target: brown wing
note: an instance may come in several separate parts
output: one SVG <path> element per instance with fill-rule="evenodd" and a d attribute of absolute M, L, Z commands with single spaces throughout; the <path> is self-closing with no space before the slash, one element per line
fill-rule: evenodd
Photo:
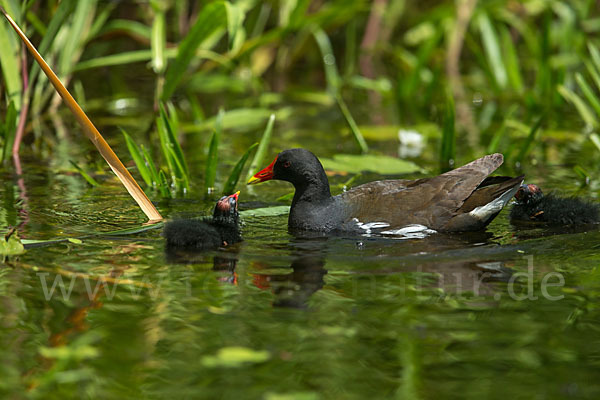
<path fill-rule="evenodd" d="M 357 187 L 341 195 L 341 200 L 348 205 L 349 217 L 355 217 L 364 222 L 386 221 L 391 224 L 391 228 L 412 224 L 422 224 L 434 229 L 439 229 L 460 209 L 465 201 L 486 178 L 491 173 L 503 163 L 503 157 L 500 153 L 483 157 L 456 169 L 435 177 L 412 181 L 408 180 L 389 180 L 372 182 Z"/>

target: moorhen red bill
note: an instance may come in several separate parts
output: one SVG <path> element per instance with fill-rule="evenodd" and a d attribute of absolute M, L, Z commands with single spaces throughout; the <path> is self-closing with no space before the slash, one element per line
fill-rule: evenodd
<path fill-rule="evenodd" d="M 212 217 L 201 219 L 179 219 L 167 222 L 163 230 L 163 235 L 166 240 L 167 249 L 207 250 L 214 249 L 235 243 L 242 240 L 240 231 L 238 207 L 237 208 L 239 191 L 229 196 L 223 196 L 216 203 Z"/>
<path fill-rule="evenodd" d="M 393 234 L 403 227 L 416 225 L 433 230 L 451 232 L 480 230 L 486 226 L 502 209 L 513 196 L 523 181 L 523 177 L 488 176 L 503 163 L 503 156 L 499 154 L 488 155 L 456 169 L 435 177 L 415 180 L 383 180 L 363 184 L 336 196 L 331 196 L 329 184 L 324 170 L 318 158 L 308 150 L 298 148 L 282 151 L 271 164 L 253 176 L 247 184 L 253 184 L 273 179 L 287 181 L 294 185 L 295 191 L 287 224 L 291 230 L 304 230 L 324 232 L 342 231 Z"/>
<path fill-rule="evenodd" d="M 510 216 L 511 222 L 516 223 L 531 222 L 555 226 L 596 224 L 600 222 L 600 205 L 574 197 L 565 198 L 557 196 L 553 194 L 544 195 L 541 189 L 535 184 L 521 185 L 515 196 L 516 201 L 511 211 Z"/>

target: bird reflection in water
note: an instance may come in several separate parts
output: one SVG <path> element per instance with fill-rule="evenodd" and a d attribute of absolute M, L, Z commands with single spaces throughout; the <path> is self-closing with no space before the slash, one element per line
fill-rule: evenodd
<path fill-rule="evenodd" d="M 252 285 L 260 289 L 269 290 L 274 294 L 273 307 L 305 308 L 309 307 L 311 295 L 325 287 L 327 258 L 335 257 L 336 262 L 347 260 L 349 267 L 344 271 L 347 278 L 355 281 L 361 288 L 360 294 L 378 298 L 377 287 L 364 283 L 364 278 L 377 283 L 387 275 L 405 274 L 411 280 L 416 280 L 416 290 L 442 289 L 443 296 L 454 296 L 471 301 L 495 301 L 501 287 L 496 282 L 509 282 L 514 271 L 504 265 L 503 259 L 509 259 L 514 250 L 509 246 L 499 246 L 490 242 L 491 234 L 453 235 L 435 234 L 424 239 L 394 240 L 387 238 L 362 238 L 358 247 L 356 238 L 309 237 L 298 235 L 284 246 L 286 253 L 291 255 L 291 262 L 276 263 L 261 261 L 251 262 Z M 236 285 L 238 281 L 236 269 L 240 247 L 233 246 L 212 256 L 213 270 L 226 273 L 215 278 L 223 283 Z M 184 252 L 170 255 L 170 261 L 192 263 L 207 262 L 207 254 Z M 379 265 L 372 268 L 352 268 L 357 262 L 363 265 L 372 261 Z M 358 293 L 348 293 L 352 296 Z"/>

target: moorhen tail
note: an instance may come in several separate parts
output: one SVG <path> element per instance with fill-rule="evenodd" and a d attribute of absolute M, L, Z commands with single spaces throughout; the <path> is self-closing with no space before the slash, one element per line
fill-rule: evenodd
<path fill-rule="evenodd" d="M 369 233 L 376 231 L 385 234 L 392 234 L 400 228 L 415 224 L 425 229 L 450 232 L 479 230 L 485 227 L 502 209 L 513 196 L 522 182 L 523 176 L 515 177 L 487 176 L 502 164 L 504 157 L 500 154 L 488 155 L 456 169 L 435 177 L 416 180 L 385 180 L 366 183 L 336 196 L 331 196 L 329 185 L 324 169 L 315 155 L 304 149 L 292 149 L 280 152 L 273 162 L 250 179 L 248 185 L 273 179 L 288 181 L 294 185 L 295 190 L 288 221 L 289 228 L 293 230 L 307 230 L 323 232 L 350 231 Z"/>
<path fill-rule="evenodd" d="M 552 194 L 544 195 L 541 189 L 537 186 L 533 184 L 521 185 L 515 196 L 516 201 L 510 213 L 511 222 L 515 223 L 524 222 L 532 222 L 555 226 L 566 225 L 577 225 L 596 224 L 600 222 L 600 205 L 574 197 L 566 198 L 556 196 Z"/>
<path fill-rule="evenodd" d="M 239 223 L 239 215 L 237 205 L 239 192 L 228 196 L 224 196 L 216 203 L 212 217 L 201 219 L 181 219 L 168 222 L 164 227 L 163 234 L 166 240 L 167 249 L 207 250 L 214 249 L 241 241 L 241 237 Z"/>

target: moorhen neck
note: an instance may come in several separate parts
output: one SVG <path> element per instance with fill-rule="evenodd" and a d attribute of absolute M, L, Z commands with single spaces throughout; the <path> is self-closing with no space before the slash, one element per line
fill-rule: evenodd
<path fill-rule="evenodd" d="M 229 196 L 222 196 L 216 204 L 212 217 L 201 219 L 180 219 L 171 221 L 166 224 L 163 231 L 163 235 L 166 239 L 166 244 L 168 249 L 204 250 L 214 249 L 241 241 L 241 237 L 239 223 L 239 215 L 237 206 L 239 191 Z"/>
<path fill-rule="evenodd" d="M 537 186 L 533 184 L 521 185 L 515 196 L 516 201 L 510 213 L 511 222 L 515 223 L 524 222 L 531 222 L 557 226 L 568 225 L 577 225 L 596 224 L 600 222 L 600 205 L 574 197 L 566 198 L 556 196 L 552 194 L 544 195 L 541 189 Z"/>
<path fill-rule="evenodd" d="M 375 230 L 384 234 L 393 234 L 403 227 L 417 225 L 438 231 L 472 231 L 482 229 L 498 214 L 519 188 L 524 177 L 487 176 L 502 164 L 504 157 L 500 154 L 488 155 L 454 170 L 435 177 L 416 180 L 387 180 L 370 182 L 356 187 L 337 196 L 331 196 L 328 182 L 324 169 L 316 156 L 307 150 L 298 148 L 282 151 L 271 164 L 256 174 L 249 180 L 248 185 L 273 179 L 286 181 L 294 184 L 295 190 L 288 221 L 289 228 L 293 230 L 306 230 L 323 232 L 342 231 L 353 231 L 369 233 Z"/>

